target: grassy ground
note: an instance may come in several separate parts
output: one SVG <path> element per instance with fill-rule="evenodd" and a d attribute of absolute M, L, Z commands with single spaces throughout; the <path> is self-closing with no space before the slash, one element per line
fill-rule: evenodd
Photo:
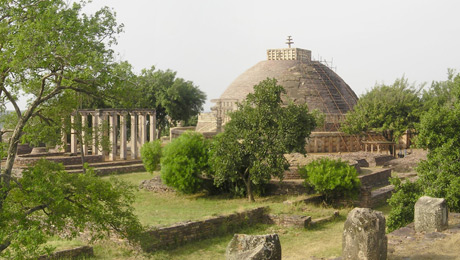
<path fill-rule="evenodd" d="M 220 196 L 209 196 L 199 195 L 189 196 L 172 193 L 157 193 L 141 190 L 136 192 L 136 200 L 134 206 L 141 221 L 144 225 L 163 226 L 182 221 L 206 219 L 213 216 L 222 215 L 260 206 L 269 206 L 272 214 L 287 214 L 312 216 L 312 219 L 327 216 L 331 216 L 336 209 L 319 205 L 286 205 L 281 202 L 303 198 L 307 196 L 283 196 L 257 197 L 255 203 L 250 203 L 244 198 L 232 198 Z M 340 210 L 340 217 L 332 222 L 323 224 L 308 230 L 293 228 L 286 228 L 270 225 L 259 225 L 241 230 L 238 233 L 253 234 L 260 234 L 277 233 L 280 237 L 282 248 L 283 259 L 305 259 L 311 256 L 326 257 L 339 256 L 341 252 L 341 235 L 345 219 L 350 209 L 346 208 Z M 151 255 L 146 255 L 125 245 L 120 241 L 108 240 L 99 242 L 94 245 L 95 259 L 195 259 L 199 260 L 210 259 L 223 259 L 226 246 L 233 236 L 230 234 L 225 236 L 198 241 L 173 250 L 161 251 Z M 143 180 L 152 178 L 153 174 L 145 173 L 119 174 L 116 178 L 122 179 L 137 186 Z M 63 242 L 57 239 L 50 243 L 59 248 L 67 248 L 87 244 L 83 241 L 77 241 Z"/>

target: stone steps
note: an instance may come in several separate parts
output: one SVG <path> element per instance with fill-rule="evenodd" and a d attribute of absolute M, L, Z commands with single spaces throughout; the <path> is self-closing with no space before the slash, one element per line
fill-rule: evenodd
<path fill-rule="evenodd" d="M 373 208 L 385 203 L 390 198 L 393 193 L 395 188 L 394 185 L 388 185 L 372 190 L 361 190 L 361 195 L 359 201 L 356 201 L 355 204 L 360 207 L 369 208 Z"/>
<path fill-rule="evenodd" d="M 95 167 L 94 169 L 96 173 L 96 175 L 101 176 L 103 176 L 113 174 L 127 173 L 134 172 L 138 172 L 145 171 L 145 166 L 141 163 L 136 163 L 138 164 L 133 164 L 123 165 L 113 166 L 109 165 L 104 167 Z M 69 173 L 81 173 L 84 171 L 81 169 L 71 169 L 73 170 L 68 170 Z"/>
<path fill-rule="evenodd" d="M 119 166 L 137 164 L 141 164 L 142 162 L 142 160 L 120 160 L 118 161 L 108 161 L 92 163 L 89 163 L 89 166 L 95 168 L 99 168 L 113 166 Z M 79 164 L 77 164 L 65 165 L 65 169 L 68 170 L 82 169 L 82 166 L 80 162 Z"/>

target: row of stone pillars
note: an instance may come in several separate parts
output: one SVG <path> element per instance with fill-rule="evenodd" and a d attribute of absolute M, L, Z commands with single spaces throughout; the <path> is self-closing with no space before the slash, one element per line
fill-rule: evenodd
<path fill-rule="evenodd" d="M 120 147 L 119 152 L 120 159 L 125 160 L 127 159 L 128 142 L 127 137 L 127 126 L 128 116 L 130 116 L 131 125 L 130 128 L 130 141 L 131 159 L 135 159 L 139 158 L 140 150 L 143 144 L 149 141 L 148 135 L 151 141 L 156 140 L 156 115 L 155 110 L 147 109 L 126 110 L 120 109 L 97 109 L 95 110 L 77 110 L 71 116 L 71 153 L 77 154 L 78 131 L 80 128 L 81 140 L 88 140 L 91 138 L 92 151 L 92 155 L 102 155 L 106 156 L 107 152 L 103 151 L 101 145 L 102 135 L 109 136 L 110 144 L 108 155 L 109 160 L 115 160 L 118 153 L 118 139 Z M 88 155 L 88 147 L 87 142 L 83 141 L 81 145 L 81 151 L 84 155 Z M 92 137 L 87 137 L 90 133 L 86 132 L 88 125 L 88 116 L 91 116 Z M 99 133 L 108 123 L 108 128 L 103 133 Z M 76 118 L 81 115 L 81 121 Z M 81 122 L 81 127 L 75 126 Z M 150 126 L 147 127 L 148 121 Z M 118 125 L 119 127 L 119 136 L 118 133 Z M 118 123 L 118 115 L 120 119 Z M 149 135 L 147 132 L 149 129 Z"/>

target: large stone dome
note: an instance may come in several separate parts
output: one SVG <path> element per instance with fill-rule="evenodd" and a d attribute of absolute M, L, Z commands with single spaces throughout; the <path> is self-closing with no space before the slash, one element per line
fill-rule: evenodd
<path fill-rule="evenodd" d="M 334 114 L 341 115 L 352 109 L 358 99 L 353 90 L 344 82 L 342 78 L 329 68 L 318 61 L 312 61 L 308 59 L 302 60 L 271 60 L 261 61 L 236 78 L 227 88 L 219 98 L 222 101 L 229 100 L 242 101 L 248 93 L 252 93 L 254 85 L 267 78 L 276 78 L 279 84 L 283 86 L 287 92 L 287 96 L 296 103 L 307 103 L 310 110 L 317 109 L 326 114 Z"/>
<path fill-rule="evenodd" d="M 229 120 L 228 113 L 237 109 L 236 104 L 246 98 L 247 94 L 252 93 L 254 85 L 268 78 L 275 78 L 286 90 L 288 98 L 296 103 L 307 103 L 310 110 L 317 109 L 326 115 L 324 127 L 316 131 L 337 131 L 344 116 L 357 103 L 358 97 L 350 87 L 345 83 L 343 79 L 327 66 L 320 62 L 311 60 L 311 51 L 298 48 L 287 48 L 283 49 L 271 49 L 267 50 L 267 60 L 258 63 L 239 76 L 232 82 L 218 99 L 210 100 L 216 104 L 212 109 L 213 113 L 201 114 L 198 121 L 197 130 L 201 132 L 215 131 L 220 132 L 223 126 Z"/>

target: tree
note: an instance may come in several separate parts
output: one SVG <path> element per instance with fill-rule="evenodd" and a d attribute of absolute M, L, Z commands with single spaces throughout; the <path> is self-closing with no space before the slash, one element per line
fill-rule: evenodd
<path fill-rule="evenodd" d="M 199 192 L 203 187 L 203 174 L 208 168 L 208 157 L 209 143 L 201 133 L 188 131 L 184 133 L 179 137 L 174 140 L 164 148 L 161 160 L 161 177 L 165 184 L 172 187 L 178 191 L 187 194 L 191 194 Z"/>
<path fill-rule="evenodd" d="M 362 134 L 368 131 L 374 131 L 383 134 L 390 141 L 396 141 L 406 130 L 415 129 L 415 124 L 419 122 L 421 114 L 423 110 L 423 105 L 420 98 L 420 89 L 408 83 L 408 80 L 402 77 L 389 86 L 381 84 L 376 86 L 361 97 L 355 107 L 348 113 L 344 124 L 341 129 L 348 134 Z"/>
<path fill-rule="evenodd" d="M 460 105 L 458 101 L 460 98 L 460 74 L 454 76 L 450 73 L 447 81 L 443 82 L 435 82 L 427 93 L 433 94 L 429 99 L 432 105 L 427 112 L 423 113 L 421 117 L 420 122 L 417 126 L 418 134 L 416 141 L 418 147 L 427 148 L 428 152 L 427 160 L 422 161 L 417 165 L 418 180 L 413 183 L 399 183 L 396 180 L 396 191 L 390 200 L 390 204 L 392 207 L 389 218 L 390 228 L 394 229 L 402 226 L 406 223 L 412 222 L 414 206 L 418 198 L 424 195 L 445 198 L 449 209 L 453 211 L 460 211 L 460 124 L 457 122 L 460 115 Z"/>
<path fill-rule="evenodd" d="M 8 144 L 5 167 L 0 175 L 0 255 L 13 258 L 31 257 L 40 251 L 39 244 L 43 243 L 46 237 L 67 228 L 74 230 L 81 229 L 88 224 L 98 232 L 114 230 L 125 236 L 138 229 L 139 224 L 128 205 L 130 194 L 123 191 L 117 192 L 123 186 L 107 184 L 91 179 L 91 174 L 70 176 L 56 166 L 43 163 L 25 172 L 22 178 L 13 177 L 12 170 L 18 144 L 26 128 L 33 132 L 34 126 L 33 121 L 43 117 L 57 100 L 66 95 L 78 93 L 102 97 L 107 88 L 114 52 L 108 47 L 115 42 L 115 34 L 121 31 L 122 27 L 117 24 L 113 15 L 108 8 L 104 8 L 91 15 L 81 13 L 82 4 L 76 3 L 70 5 L 64 0 L 23 0 L 17 1 L 7 0 L 0 3 L 0 98 L 2 106 L 8 101 L 14 106 L 17 119 Z M 29 98 L 27 108 L 21 112 L 17 102 L 21 95 Z M 100 191 L 115 195 L 113 197 L 101 196 Z M 81 218 L 84 223 L 77 219 L 84 213 L 89 215 Z"/>
<path fill-rule="evenodd" d="M 149 69 L 144 69 L 138 77 L 137 87 L 138 89 L 137 93 L 141 94 L 138 105 L 141 107 L 152 108 L 156 109 L 156 116 L 158 132 L 158 138 L 164 129 L 170 126 L 170 122 L 174 125 L 179 121 L 187 121 L 199 114 L 206 99 L 206 95 L 196 86 L 191 81 L 187 81 L 181 78 L 176 78 L 176 72 L 169 70 L 164 71 L 157 70 L 153 67 Z"/>
<path fill-rule="evenodd" d="M 305 153 L 306 138 L 310 135 L 311 131 L 316 125 L 314 117 L 309 113 L 307 105 L 296 105 L 290 101 L 287 105 L 283 105 L 281 94 L 285 94 L 284 88 L 276 83 L 276 79 L 267 79 L 254 86 L 254 93 L 248 94 L 245 101 L 238 105 L 238 110 L 230 115 L 231 119 L 225 126 L 225 131 L 216 137 L 212 145 L 210 160 L 215 184 L 220 186 L 229 181 L 233 183 L 244 182 L 248 199 L 254 202 L 253 189 L 262 187 L 273 177 L 283 178 L 283 172 L 289 166 L 284 154 L 294 151 Z"/>

